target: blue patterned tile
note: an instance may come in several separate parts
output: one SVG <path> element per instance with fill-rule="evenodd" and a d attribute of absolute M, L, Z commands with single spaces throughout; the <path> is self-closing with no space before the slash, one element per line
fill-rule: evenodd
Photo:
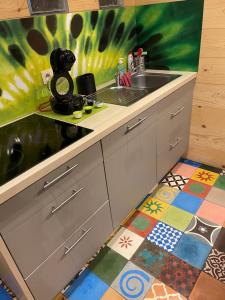
<path fill-rule="evenodd" d="M 189 212 L 193 214 L 195 214 L 201 205 L 203 201 L 203 200 L 199 198 L 184 192 L 180 192 L 173 202 L 172 201 L 172 205 L 179 208 Z"/>
<path fill-rule="evenodd" d="M 139 267 L 155 277 L 157 277 L 161 272 L 161 270 L 166 262 L 169 258 L 171 254 L 147 240 L 144 240 L 144 241 L 133 256 L 131 260 L 135 265 L 139 266 Z"/>
<path fill-rule="evenodd" d="M 3 300 L 12 300 L 13 298 L 8 294 L 4 288 L 0 286 L 0 299 Z"/>
<path fill-rule="evenodd" d="M 181 157 L 180 162 L 182 162 L 189 165 L 196 167 L 200 167 L 201 163 L 186 159 L 182 158 Z"/>
<path fill-rule="evenodd" d="M 150 288 L 154 280 L 154 277 L 150 275 L 135 265 L 131 262 L 128 262 L 124 268 L 115 280 L 111 286 L 111 287 L 115 290 L 126 299 L 129 299 L 142 300 L 147 292 Z"/>
<path fill-rule="evenodd" d="M 106 283 L 103 282 L 100 278 L 90 271 L 89 270 L 85 270 L 79 278 L 73 282 L 73 283 L 70 287 L 65 293 L 65 298 L 66 296 L 68 300 L 89 300 L 100 299 L 104 294 L 109 287 Z"/>
<path fill-rule="evenodd" d="M 188 234 L 184 234 L 176 246 L 173 252 L 174 255 L 183 260 L 194 267 L 195 267 L 201 270 L 212 248 L 210 245 Z"/>
<path fill-rule="evenodd" d="M 169 252 L 172 252 L 174 248 L 180 239 L 183 233 L 180 231 L 164 223 L 160 222 L 158 222 L 156 226 L 153 229 L 151 233 L 147 236 L 147 240 L 148 240 L 153 243 L 160 247 Z"/>

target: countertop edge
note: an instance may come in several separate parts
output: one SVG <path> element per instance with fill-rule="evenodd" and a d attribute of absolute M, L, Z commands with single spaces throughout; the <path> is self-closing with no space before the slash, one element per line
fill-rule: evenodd
<path fill-rule="evenodd" d="M 187 83 L 196 78 L 197 74 L 196 72 L 188 72 L 156 70 L 148 70 L 149 72 L 175 74 L 183 75 L 149 95 L 145 97 L 129 107 L 117 107 L 118 113 L 116 113 L 112 121 L 111 119 L 99 128 L 94 129 L 94 131 L 80 140 L 55 154 L 51 157 L 28 170 L 0 187 L 0 205 L 2 204 L 29 186 L 72 158 L 96 143 L 109 134 L 132 119 L 133 118 L 147 109 L 151 107 Z M 86 120 L 78 124 L 87 127 Z M 100 86 L 102 87 L 108 85 L 109 83 Z M 104 114 L 106 114 L 108 110 L 104 110 Z M 91 122 L 91 118 L 88 118 L 89 122 Z"/>

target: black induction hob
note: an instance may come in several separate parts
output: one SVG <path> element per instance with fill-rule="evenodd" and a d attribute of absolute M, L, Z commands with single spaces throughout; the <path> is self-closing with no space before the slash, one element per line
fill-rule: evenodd
<path fill-rule="evenodd" d="M 55 120 L 35 114 L 34 114 L 4 126 L 0 128 L 0 185 L 4 184 L 42 161 L 46 159 L 90 133 L 92 130 L 60 121 Z"/>

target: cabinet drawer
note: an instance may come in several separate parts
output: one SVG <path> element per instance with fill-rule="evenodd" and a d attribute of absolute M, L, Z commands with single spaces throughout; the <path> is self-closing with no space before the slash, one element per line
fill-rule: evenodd
<path fill-rule="evenodd" d="M 143 130 L 149 125 L 149 121 L 151 123 L 155 122 L 157 118 L 156 114 L 153 112 L 157 109 L 153 107 L 152 107 L 131 120 L 104 138 L 102 141 L 104 155 L 104 159 L 106 159 L 113 155 L 123 147 L 131 140 L 140 135 L 140 128 Z"/>
<path fill-rule="evenodd" d="M 40 264 L 61 244 L 92 214 L 108 199 L 105 177 L 103 163 L 101 163 L 82 178 L 71 188 L 64 194 L 63 199 L 60 196 L 37 212 L 20 224 L 11 230 L 6 232 L 3 230 L 2 234 L 5 241 L 24 277 L 26 277 Z"/>
<path fill-rule="evenodd" d="M 166 174 L 177 162 L 183 154 L 187 151 L 188 147 L 188 143 L 189 139 L 187 134 L 183 135 L 176 132 L 176 134 L 173 133 L 167 138 L 166 145 L 161 151 L 158 151 L 157 156 L 157 178 L 159 182 Z"/>
<path fill-rule="evenodd" d="M 0 209 L 0 231 L 8 231 L 18 226 L 31 216 L 57 198 L 59 202 L 65 200 L 65 194 L 75 186 L 78 180 L 83 177 L 103 161 L 100 143 L 97 143 L 66 163 L 44 177 L 38 181 L 3 204 Z"/>
<path fill-rule="evenodd" d="M 100 247 L 111 233 L 113 229 L 112 228 L 109 206 L 108 202 L 98 211 L 84 224 L 60 247 L 42 264 L 37 269 L 37 270 L 26 279 L 28 285 L 36 300 L 51 299 L 67 284 L 87 261 Z"/>
<path fill-rule="evenodd" d="M 103 162 L 95 168 L 82 178 L 76 182 L 75 190 L 70 192 L 67 197 L 68 199 L 72 193 L 78 191 L 76 197 L 63 207 L 57 211 L 55 213 L 63 225 L 65 230 L 65 236 L 66 238 L 88 218 L 92 214 L 106 201 L 108 200 L 107 188 L 106 183 Z M 61 199 L 58 203 L 58 208 L 62 204 Z"/>

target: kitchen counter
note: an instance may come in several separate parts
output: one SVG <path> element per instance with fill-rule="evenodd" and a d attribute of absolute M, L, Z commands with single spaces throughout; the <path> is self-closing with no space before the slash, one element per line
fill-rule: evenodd
<path fill-rule="evenodd" d="M 94 131 L 80 140 L 64 149 L 42 162 L 5 184 L 0 187 L 0 204 L 2 204 L 13 196 L 58 167 L 100 140 L 136 116 L 157 103 L 164 98 L 172 93 L 180 87 L 197 77 L 197 73 L 193 72 L 167 71 L 162 70 L 158 71 L 149 70 L 149 72 L 172 74 L 176 74 L 183 75 L 167 84 L 128 107 L 107 104 L 108 108 L 79 123 L 80 126 L 86 127 L 94 130 Z M 108 85 L 113 82 L 109 82 L 97 88 L 99 89 Z"/>

